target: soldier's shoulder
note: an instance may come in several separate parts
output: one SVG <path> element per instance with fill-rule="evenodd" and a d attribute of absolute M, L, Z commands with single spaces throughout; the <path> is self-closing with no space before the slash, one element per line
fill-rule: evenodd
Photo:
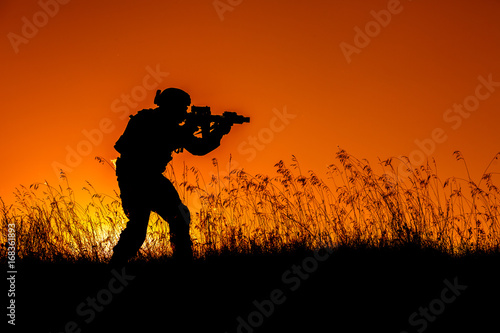
<path fill-rule="evenodd" d="M 137 112 L 137 114 L 148 115 L 152 114 L 156 114 L 158 109 L 156 108 L 149 108 L 147 109 L 143 109 Z"/>
<path fill-rule="evenodd" d="M 134 115 L 131 115 L 130 118 L 148 118 L 153 116 L 157 113 L 156 110 L 157 109 L 143 109 L 139 111 Z"/>

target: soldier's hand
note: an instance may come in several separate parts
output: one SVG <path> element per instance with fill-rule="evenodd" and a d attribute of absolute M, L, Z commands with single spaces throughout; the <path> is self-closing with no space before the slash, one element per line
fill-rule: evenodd
<path fill-rule="evenodd" d="M 229 123 L 223 122 L 225 123 L 220 123 L 218 126 L 218 133 L 221 135 L 225 135 L 229 133 L 231 129 L 232 125 Z"/>

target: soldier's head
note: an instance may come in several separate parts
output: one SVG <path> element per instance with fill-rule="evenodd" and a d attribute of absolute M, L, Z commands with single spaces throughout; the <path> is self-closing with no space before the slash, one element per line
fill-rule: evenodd
<path fill-rule="evenodd" d="M 174 113 L 170 115 L 180 116 L 184 116 L 186 114 L 188 106 L 191 104 L 191 99 L 189 94 L 182 90 L 177 88 L 168 88 L 162 91 L 161 90 L 157 90 L 154 102 L 157 105 L 162 109 L 164 109 L 169 113 Z"/>

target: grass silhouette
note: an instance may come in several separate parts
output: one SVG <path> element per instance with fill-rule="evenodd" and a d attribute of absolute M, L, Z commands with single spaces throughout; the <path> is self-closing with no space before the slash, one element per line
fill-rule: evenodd
<path fill-rule="evenodd" d="M 42 183 L 16 189 L 14 204 L 1 204 L 2 229 L 15 223 L 17 251 L 16 309 L 18 326 L 28 330 L 59 332 L 70 326 L 82 332 L 152 331 L 162 327 L 171 332 L 305 332 L 324 331 L 325 327 L 341 332 L 389 331 L 400 332 L 483 332 L 497 326 L 497 310 L 490 301 L 500 296 L 498 263 L 500 258 L 500 237 L 498 216 L 499 194 L 495 182 L 497 175 L 486 170 L 480 180 L 451 178 L 442 181 L 437 175 L 435 163 L 405 170 L 398 164 L 411 165 L 406 158 L 379 161 L 381 172 L 377 174 L 366 160 L 360 160 L 339 149 L 324 181 L 311 170 L 304 174 L 295 156 L 289 166 L 279 160 L 274 176 L 249 174 L 242 170 L 232 170 L 221 176 L 217 160 L 213 160 L 214 174 L 206 181 L 197 168 L 184 166 L 180 173 L 169 167 L 166 174 L 192 212 L 191 232 L 196 260 L 185 268 L 170 260 L 171 251 L 167 224 L 155 214 L 151 215 L 147 238 L 137 257 L 127 265 L 127 274 L 135 277 L 127 287 L 113 295 L 109 293 L 110 277 L 107 262 L 126 222 L 117 193 L 110 195 L 100 193 L 88 182 L 84 188 L 88 196 L 88 204 L 79 204 L 65 174 L 61 174 L 63 182 L 58 186 Z M 446 284 L 442 281 L 468 286 L 455 299 L 449 291 L 443 294 L 453 303 L 440 302 Z M 278 292 L 284 303 L 275 304 L 271 316 L 269 301 Z M 432 321 L 418 312 L 424 307 L 432 307 Z M 91 301 L 96 299 L 95 317 L 87 321 Z M 7 247 L 7 231 L 0 236 L 2 246 Z M 460 153 L 454 156 L 468 168 Z M 322 260 L 315 251 L 321 249 Z"/>
<path fill-rule="evenodd" d="M 230 170 L 227 175 L 220 176 L 217 159 L 212 161 L 216 172 L 207 182 L 196 168 L 184 166 L 179 177 L 171 166 L 166 171 L 183 200 L 190 207 L 192 218 L 191 233 L 197 258 L 219 253 L 269 253 L 286 251 L 298 247 L 308 249 L 344 246 L 394 247 L 409 246 L 435 249 L 448 254 L 459 255 L 476 252 L 498 252 L 500 247 L 499 192 L 494 183 L 496 175 L 488 172 L 488 167 L 478 182 L 468 179 L 449 178 L 443 181 L 438 177 L 435 163 L 413 168 L 407 167 L 405 175 L 399 175 L 395 163 L 410 165 L 408 160 L 388 159 L 380 162 L 383 172 L 376 175 L 368 161 L 358 159 L 340 149 L 336 155 L 337 163 L 328 166 L 328 178 L 324 182 L 312 170 L 304 174 L 295 156 L 288 168 L 282 160 L 276 164 L 276 176 L 251 175 L 242 170 Z M 80 260 L 106 262 L 127 220 L 122 210 L 118 194 L 108 195 L 100 193 L 89 183 L 83 189 L 88 192 L 89 203 L 83 206 L 76 202 L 74 193 L 65 174 L 61 173 L 63 184 L 55 187 L 45 182 L 15 189 L 15 204 L 7 205 L 2 201 L 2 229 L 6 230 L 8 224 L 16 224 L 17 249 L 19 258 L 36 258 L 43 261 Z M 156 259 L 171 255 L 167 224 L 153 212 L 150 219 L 148 236 L 138 255 L 139 259 Z M 467 166 L 460 153 L 455 151 L 455 157 Z M 6 247 L 6 233 L 2 233 L 0 241 Z"/>

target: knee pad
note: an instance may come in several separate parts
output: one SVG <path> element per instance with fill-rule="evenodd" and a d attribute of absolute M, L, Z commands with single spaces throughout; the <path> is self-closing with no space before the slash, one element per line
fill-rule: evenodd
<path fill-rule="evenodd" d="M 188 208 L 188 207 L 183 204 L 180 204 L 178 208 L 179 212 L 178 216 L 177 217 L 178 220 L 188 226 L 189 226 L 190 222 L 190 212 Z"/>
<path fill-rule="evenodd" d="M 188 208 L 185 205 L 181 204 L 178 207 L 176 215 L 171 217 L 167 220 L 169 224 L 170 228 L 172 234 L 177 235 L 186 234 L 184 233 L 189 233 L 190 217 L 190 213 Z"/>

